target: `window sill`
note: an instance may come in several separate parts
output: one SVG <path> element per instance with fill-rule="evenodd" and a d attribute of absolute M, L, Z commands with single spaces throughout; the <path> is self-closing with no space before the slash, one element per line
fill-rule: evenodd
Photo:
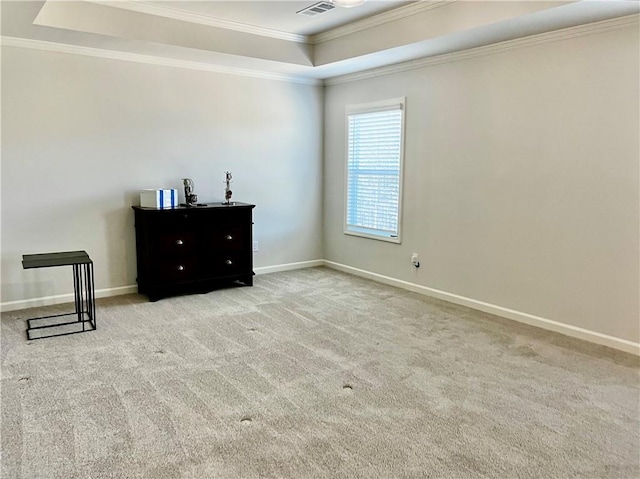
<path fill-rule="evenodd" d="M 381 241 L 397 244 L 401 244 L 401 238 L 398 236 L 384 236 L 384 235 L 368 233 L 363 231 L 344 230 L 344 234 L 347 235 L 354 236 L 371 239 Z"/>

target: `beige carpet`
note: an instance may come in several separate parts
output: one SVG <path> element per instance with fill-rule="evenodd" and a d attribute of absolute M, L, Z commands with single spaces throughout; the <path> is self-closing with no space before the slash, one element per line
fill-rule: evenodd
<path fill-rule="evenodd" d="M 234 478 L 277 477 L 298 478 L 479 478 L 636 478 L 640 476 L 639 358 L 326 269 L 318 268 L 255 277 L 255 286 L 150 302 L 135 294 L 98 301 L 98 331 L 83 334 L 26 342 L 25 318 L 61 310 L 61 306 L 2 314 L 2 478 Z"/>

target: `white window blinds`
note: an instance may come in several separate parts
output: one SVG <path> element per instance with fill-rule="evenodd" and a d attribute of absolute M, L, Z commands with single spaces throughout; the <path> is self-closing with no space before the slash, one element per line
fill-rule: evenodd
<path fill-rule="evenodd" d="M 400 242 L 400 217 L 403 147 L 403 126 L 404 98 L 379 103 L 349 107 L 347 111 L 347 196 L 345 233 L 382 239 L 394 242 Z"/>

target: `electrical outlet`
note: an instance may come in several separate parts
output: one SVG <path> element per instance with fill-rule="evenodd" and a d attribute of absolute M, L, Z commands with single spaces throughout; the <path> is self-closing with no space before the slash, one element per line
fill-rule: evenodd
<path fill-rule="evenodd" d="M 258 252 L 259 250 L 259 245 L 258 241 L 253 241 L 252 250 L 254 252 Z"/>
<path fill-rule="evenodd" d="M 411 262 L 414 267 L 418 268 L 420 265 L 419 261 L 419 257 L 418 253 L 412 253 L 411 258 Z"/>

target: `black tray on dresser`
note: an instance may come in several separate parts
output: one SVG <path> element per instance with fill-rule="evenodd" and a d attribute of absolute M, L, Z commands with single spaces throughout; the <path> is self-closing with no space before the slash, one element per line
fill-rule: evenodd
<path fill-rule="evenodd" d="M 165 297 L 179 294 L 207 292 L 220 287 L 233 284 L 253 285 L 252 212 L 255 205 L 236 202 L 230 205 L 215 203 L 194 207 L 181 206 L 167 209 L 161 209 L 133 206 L 135 217 L 138 292 L 148 296 L 153 301 Z"/>

